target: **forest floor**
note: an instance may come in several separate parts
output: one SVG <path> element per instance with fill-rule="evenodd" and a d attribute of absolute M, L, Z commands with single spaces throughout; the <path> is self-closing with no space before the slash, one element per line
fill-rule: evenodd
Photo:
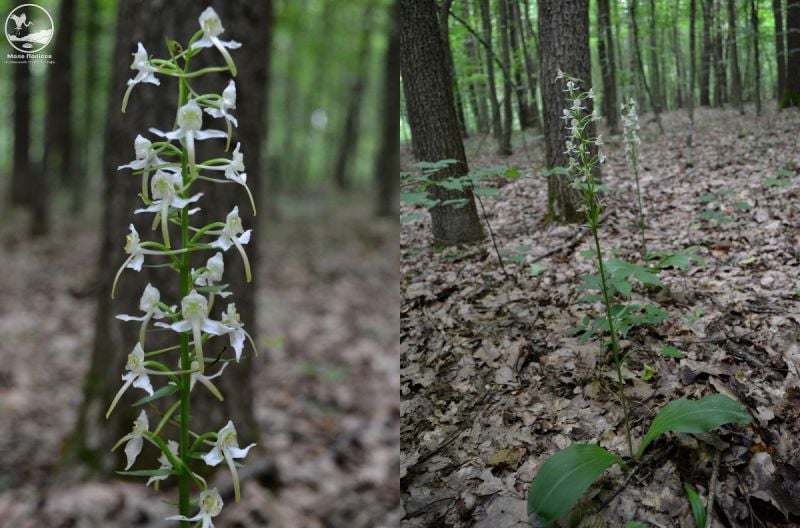
<path fill-rule="evenodd" d="M 652 122 L 642 120 L 641 177 L 649 250 L 678 251 L 695 245 L 703 264 L 694 263 L 685 272 L 672 268 L 661 271 L 662 288 L 634 288 L 633 301 L 656 304 L 671 314 L 663 324 L 634 327 L 621 345 L 629 354 L 624 370 L 635 439 L 640 439 L 654 413 L 670 400 L 721 392 L 743 403 L 755 419 L 748 425 L 726 426 L 707 436 L 666 435 L 653 444 L 632 478 L 611 470 L 592 487 L 568 525 L 620 527 L 635 519 L 658 527 L 695 526 L 682 484 L 691 484 L 705 501 L 713 494 L 712 527 L 800 526 L 800 177 L 800 112 L 766 110 L 758 119 L 750 106 L 745 117 L 732 110 L 698 110 L 694 138 L 694 165 L 687 167 L 686 113 L 665 114 L 663 136 Z M 575 442 L 598 443 L 622 456 L 627 452 L 621 408 L 615 396 L 613 366 L 603 359 L 596 339 L 585 343 L 568 332 L 586 317 L 602 314 L 597 304 L 579 302 L 581 276 L 594 272 L 592 261 L 581 253 L 591 248 L 585 227 L 547 225 L 541 138 L 516 136 L 514 157 L 497 158 L 492 138 L 466 141 L 471 169 L 501 165 L 520 169 L 519 179 L 496 178 L 499 194 L 482 200 L 509 275 L 501 270 L 489 239 L 477 245 L 444 248 L 432 246 L 428 214 L 403 226 L 401 237 L 401 488 L 405 528 L 429 526 L 503 528 L 527 526 L 526 495 L 533 476 L 551 454 Z M 605 137 L 604 182 L 617 190 L 608 197 L 601 235 L 606 254 L 641 263 L 634 184 L 619 136 Z M 675 347 L 681 359 L 659 354 L 664 345 Z"/>
<path fill-rule="evenodd" d="M 244 481 L 242 503 L 229 503 L 215 522 L 216 528 L 278 528 L 391 527 L 399 523 L 399 426 L 398 229 L 395 221 L 379 222 L 370 217 L 368 197 L 307 196 L 282 203 L 281 220 L 263 226 L 262 262 L 258 268 L 260 349 L 268 351 L 255 361 L 253 376 L 256 417 L 261 427 L 265 451 L 274 457 L 279 482 Z M 73 221 L 59 223 L 51 236 L 32 242 L 8 224 L 0 234 L 0 289 L 3 293 L 0 321 L 0 528 L 99 528 L 160 527 L 173 509 L 159 502 L 158 495 L 137 480 L 99 481 L 80 468 L 61 465 L 62 450 L 73 427 L 89 360 L 94 327 L 96 253 L 100 234 Z"/>

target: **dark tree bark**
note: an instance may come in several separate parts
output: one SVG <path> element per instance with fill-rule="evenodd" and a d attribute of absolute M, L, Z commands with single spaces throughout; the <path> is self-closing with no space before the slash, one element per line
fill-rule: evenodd
<path fill-rule="evenodd" d="M 661 108 L 659 103 L 653 92 L 653 88 L 647 79 L 645 72 L 639 44 L 639 34 L 636 13 L 636 8 L 637 2 L 631 2 L 630 14 L 632 26 L 633 54 L 632 54 L 635 66 L 638 73 L 651 107 L 654 113 L 654 117 L 661 133 L 665 132 L 660 118 Z"/>
<path fill-rule="evenodd" d="M 12 174 L 9 196 L 12 205 L 25 206 L 29 205 L 33 191 L 30 175 L 31 168 L 30 155 L 30 145 L 31 133 L 30 129 L 31 113 L 31 76 L 29 63 L 26 61 L 22 63 L 12 65 L 14 86 L 14 103 L 13 132 L 14 138 Z"/>
<path fill-rule="evenodd" d="M 492 128 L 493 133 L 499 145 L 501 141 L 502 127 L 499 102 L 497 95 L 494 65 L 494 59 L 492 33 L 493 33 L 492 22 L 489 6 L 489 0 L 479 0 L 480 11 L 483 29 L 483 39 L 485 43 L 487 76 L 487 80 L 489 87 L 489 98 L 491 110 Z"/>
<path fill-rule="evenodd" d="M 361 39 L 357 53 L 356 66 L 350 73 L 351 77 L 350 84 L 350 97 L 347 104 L 345 123 L 340 136 L 340 140 L 333 168 L 334 181 L 338 189 L 347 189 L 349 185 L 349 170 L 352 158 L 358 147 L 359 129 L 363 99 L 368 77 L 369 52 L 370 48 L 372 11 L 371 7 L 367 7 L 363 16 Z"/>
<path fill-rule="evenodd" d="M 736 4 L 735 0 L 728 0 L 729 30 L 728 53 L 731 76 L 731 97 L 732 103 L 736 105 L 739 110 L 740 114 L 744 113 L 742 98 L 741 77 L 738 57 L 736 25 L 737 24 L 736 15 Z"/>
<path fill-rule="evenodd" d="M 694 118 L 694 100 L 696 77 L 696 33 L 695 29 L 696 25 L 696 0 L 690 0 L 690 42 L 689 65 L 689 78 L 687 94 L 687 100 L 690 120 L 693 124 Z"/>
<path fill-rule="evenodd" d="M 400 50 L 398 24 L 398 3 L 394 1 L 390 10 L 390 15 L 388 21 L 388 44 L 386 52 L 383 83 L 382 114 L 383 120 L 381 142 L 375 164 L 375 173 L 377 189 L 376 212 L 378 216 L 385 217 L 396 215 L 398 208 L 397 198 L 399 167 L 399 130 L 396 119 L 400 112 L 400 95 L 399 72 Z"/>
<path fill-rule="evenodd" d="M 597 0 L 598 40 L 598 50 L 603 86 L 603 90 L 601 103 L 603 116 L 606 118 L 608 126 L 612 134 L 618 133 L 618 115 L 616 85 L 616 66 L 615 61 L 613 31 L 610 21 L 610 13 L 609 0 Z"/>
<path fill-rule="evenodd" d="M 445 52 L 445 64 L 452 83 L 457 115 L 462 138 L 466 138 L 469 136 L 466 121 L 463 102 L 457 74 L 455 68 L 449 36 L 449 13 L 453 0 L 444 0 L 440 6 L 439 15 L 439 28 Z"/>
<path fill-rule="evenodd" d="M 518 90 L 521 90 L 524 95 L 526 114 L 526 124 L 522 128 L 534 128 L 538 126 L 537 117 L 538 112 L 535 101 L 536 97 L 536 75 L 530 50 L 525 33 L 520 12 L 520 6 L 517 0 L 510 0 L 509 5 L 511 9 L 512 21 L 512 32 L 516 33 L 519 44 L 518 46 L 512 43 L 512 47 L 517 50 L 519 58 L 516 62 L 517 67 L 524 69 L 526 82 L 518 81 Z"/>
<path fill-rule="evenodd" d="M 672 46 L 676 69 L 676 104 L 680 109 L 685 105 L 686 99 L 685 93 L 686 75 L 683 59 L 680 46 L 680 28 L 679 24 L 680 18 L 680 0 L 676 0 L 675 15 L 671 30 L 672 30 Z"/>
<path fill-rule="evenodd" d="M 498 154 L 502 156 L 507 156 L 512 154 L 511 143 L 511 136 L 513 125 L 512 96 L 512 88 L 511 65 L 508 20 L 508 0 L 498 0 L 499 18 L 499 32 L 501 43 L 501 53 L 503 68 L 503 99 L 502 108 L 503 112 L 501 138 L 498 147 Z"/>
<path fill-rule="evenodd" d="M 93 352 L 71 447 L 73 453 L 105 473 L 117 467 L 109 452 L 110 447 L 127 432 L 139 409 L 131 408 L 130 403 L 141 396 L 140 391 L 129 390 L 107 422 L 103 416 L 119 386 L 127 356 L 138 339 L 138 325 L 115 320 L 117 313 L 139 313 L 139 300 L 145 284 L 150 282 L 160 288 L 163 302 L 176 305 L 180 303 L 175 273 L 163 267 L 144 267 L 139 274 L 127 269 L 121 277 L 114 301 L 110 299 L 111 285 L 117 268 L 126 257 L 122 250 L 129 224 L 133 222 L 143 239 L 149 238 L 151 217 L 131 214 L 141 203 L 137 196 L 141 184 L 138 178 L 119 174 L 116 167 L 132 160 L 134 137 L 152 127 L 170 130 L 174 122 L 177 82 L 161 75 L 161 86 L 141 85 L 134 88 L 126 115 L 119 114 L 120 99 L 130 76 L 130 57 L 138 42 L 142 42 L 148 52 L 157 56 L 166 56 L 164 28 L 169 28 L 167 36 L 185 43 L 198 27 L 197 18 L 207 3 L 187 4 L 167 3 L 163 0 L 133 0 L 119 5 L 116 41 L 105 135 L 107 144 L 103 154 L 103 171 L 105 175 L 103 233 L 98 276 L 98 304 Z M 240 73 L 236 80 L 239 127 L 234 129 L 234 142 L 241 141 L 249 178 L 248 183 L 257 202 L 261 186 L 259 150 L 265 134 L 266 89 L 272 18 L 270 2 L 249 3 L 242 0 L 228 2 L 216 6 L 225 28 L 225 36 L 241 42 L 244 48 L 232 53 Z M 256 439 L 258 432 L 253 413 L 249 358 L 229 366 L 222 377 L 215 381 L 226 399 L 222 404 L 201 391 L 193 392 L 193 408 L 203 410 L 193 414 L 193 430 L 216 430 L 232 419 L 243 442 Z M 215 219 L 223 218 L 235 203 L 241 204 L 240 213 L 245 227 L 255 226 L 242 189 L 236 185 L 218 185 L 205 188 L 201 214 Z M 244 285 L 241 259 L 227 252 L 225 278 L 243 322 L 252 334 L 255 330 L 255 284 Z M 253 267 L 257 271 L 258 237 L 257 231 L 246 248 Z M 193 63 L 221 64 L 222 59 L 212 53 L 202 53 Z M 224 342 L 210 341 L 207 353 L 215 355 L 223 350 Z M 216 90 L 224 88 L 228 81 L 221 74 L 212 81 Z M 192 266 L 200 267 L 210 255 L 205 253 L 192 260 Z M 217 302 L 211 317 L 217 318 L 225 303 Z M 152 24 L 153 12 L 159 13 L 159 24 Z M 160 335 L 154 333 L 147 343 L 156 343 Z"/>
<path fill-rule="evenodd" d="M 561 113 L 569 105 L 566 101 L 563 82 L 555 79 L 559 69 L 582 80 L 584 91 L 590 87 L 591 69 L 589 46 L 589 27 L 588 2 L 580 0 L 538 0 L 538 30 L 540 41 L 541 87 L 542 91 L 546 162 L 548 168 L 566 167 L 570 164 L 566 155 L 566 135 Z M 583 220 L 583 214 L 579 209 L 581 197 L 571 185 L 571 177 L 563 175 L 549 175 L 548 180 L 548 220 L 560 223 L 574 223 Z M 594 135 L 593 123 L 588 130 L 589 135 Z"/>
<path fill-rule="evenodd" d="M 519 32 L 518 18 L 515 12 L 516 0 L 508 0 L 506 3 L 508 21 L 507 19 L 509 46 L 511 53 L 511 62 L 513 74 L 515 96 L 517 101 L 517 112 L 520 125 L 520 129 L 527 129 L 532 127 L 530 112 L 526 87 L 523 81 L 523 50 L 520 42 L 521 36 Z"/>
<path fill-rule="evenodd" d="M 468 85 L 470 101 L 475 117 L 477 129 L 479 133 L 485 134 L 490 131 L 490 120 L 487 89 L 484 81 L 477 79 L 472 79 Z M 476 48 L 474 37 L 469 35 L 464 42 L 466 56 L 470 59 L 473 68 L 478 71 L 483 71 L 483 66 Z"/>
<path fill-rule="evenodd" d="M 85 102 L 84 113 L 82 123 L 82 142 L 73 137 L 73 145 L 78 155 L 78 159 L 75 165 L 75 177 L 71 186 L 72 190 L 72 197 L 71 208 L 73 213 L 81 213 L 84 209 L 85 202 L 82 198 L 87 187 L 87 180 L 94 166 L 93 158 L 98 150 L 95 145 L 96 141 L 101 141 L 102 135 L 95 133 L 95 100 L 97 91 L 98 69 L 97 37 L 100 31 L 100 24 L 97 16 L 85 16 L 83 22 L 83 30 L 85 37 L 85 48 L 86 72 L 83 85 L 83 98 Z M 85 13 L 97 13 L 98 9 L 97 0 L 85 0 Z"/>
<path fill-rule="evenodd" d="M 759 34 L 758 11 L 758 0 L 751 0 L 751 27 L 753 35 L 755 83 L 755 93 L 756 111 L 757 115 L 760 115 L 762 110 L 760 81 L 761 77 L 760 55 L 759 42 L 760 37 Z"/>
<path fill-rule="evenodd" d="M 714 0 L 714 12 L 717 14 L 714 17 L 714 42 L 713 44 L 715 77 L 714 92 L 714 102 L 716 107 L 722 107 L 727 101 L 727 80 L 724 57 L 723 58 L 722 9 L 719 0 Z"/>
<path fill-rule="evenodd" d="M 775 43 L 776 55 L 777 77 L 777 98 L 779 102 L 779 107 L 783 97 L 785 89 L 786 69 L 785 36 L 783 16 L 782 0 L 772 0 L 772 5 L 775 28 Z"/>
<path fill-rule="evenodd" d="M 711 22 L 712 14 L 711 13 L 713 0 L 701 0 L 703 7 L 702 49 L 701 54 L 700 89 L 700 106 L 710 106 L 710 79 L 712 50 L 711 33 L 710 35 L 712 20 Z"/>
<path fill-rule="evenodd" d="M 800 106 L 800 0 L 787 0 L 786 13 L 786 83 L 781 102 L 781 107 Z"/>
<path fill-rule="evenodd" d="M 527 46 L 525 51 L 526 63 L 526 70 L 528 77 L 531 107 L 531 113 L 536 127 L 542 122 L 542 118 L 539 109 L 537 97 L 537 80 L 539 73 L 537 70 L 538 62 L 533 60 L 534 55 L 538 56 L 537 47 L 538 49 L 537 38 L 530 19 L 530 8 L 528 0 L 523 0 L 522 8 L 525 14 L 521 16 L 520 23 L 525 26 L 522 32 L 524 36 L 523 43 Z M 517 7 L 519 12 L 520 6 Z"/>
<path fill-rule="evenodd" d="M 400 62 L 404 93 L 415 153 L 420 160 L 433 162 L 446 159 L 453 159 L 458 161 L 439 171 L 434 177 L 438 179 L 460 176 L 469 173 L 453 101 L 452 85 L 444 67 L 445 55 L 436 20 L 436 7 L 433 0 L 400 0 Z M 468 190 L 463 192 L 448 190 L 434 184 L 430 189 L 434 197 L 439 200 L 466 199 L 466 204 L 460 207 L 445 205 L 434 207 L 431 211 L 434 242 L 444 244 L 455 244 L 480 240 L 483 235 L 472 192 Z"/>
<path fill-rule="evenodd" d="M 650 85 L 652 89 L 653 106 L 658 108 L 658 114 L 664 109 L 664 101 L 659 62 L 659 50 L 657 42 L 657 31 L 656 8 L 654 0 L 650 0 L 650 32 L 649 36 L 650 50 L 649 59 L 650 57 Z"/>

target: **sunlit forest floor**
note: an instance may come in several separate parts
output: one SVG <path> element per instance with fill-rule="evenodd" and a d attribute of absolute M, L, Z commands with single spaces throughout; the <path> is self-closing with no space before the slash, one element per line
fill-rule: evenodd
<path fill-rule="evenodd" d="M 265 452 L 275 458 L 280 482 L 245 481 L 242 503 L 227 506 L 214 524 L 218 527 L 389 527 L 399 522 L 398 453 L 399 421 L 397 224 L 372 220 L 368 197 L 304 196 L 282 204 L 279 221 L 263 223 L 262 261 L 258 268 L 260 357 L 254 360 L 255 407 Z M 98 227 L 64 221 L 49 238 L 32 242 L 8 227 L 2 232 L 0 336 L 0 526 L 22 528 L 163 526 L 163 518 L 173 512 L 139 482 L 97 481 L 80 469 L 58 465 L 79 404 L 93 336 Z"/>
<path fill-rule="evenodd" d="M 682 271 L 672 268 L 662 272 L 663 288 L 634 290 L 634 302 L 659 304 L 671 314 L 664 324 L 634 328 L 622 345 L 629 355 L 625 371 L 636 438 L 641 438 L 653 414 L 669 400 L 720 391 L 744 403 L 755 419 L 750 426 L 727 427 L 703 439 L 682 435 L 657 440 L 633 479 L 613 470 L 597 483 L 572 522 L 595 510 L 605 520 L 587 526 L 621 526 L 634 519 L 665 527 L 695 525 L 682 483 L 690 483 L 707 502 L 712 475 L 717 481 L 711 526 L 800 526 L 800 267 L 800 187 L 799 112 L 766 110 L 760 119 L 749 106 L 745 117 L 730 109 L 697 111 L 692 167 L 687 164 L 685 112 L 664 115 L 665 135 L 644 115 L 641 176 L 649 250 L 676 251 L 693 245 L 706 263 Z M 626 452 L 622 413 L 614 394 L 612 367 L 600 357 L 597 341 L 583 342 L 567 333 L 587 315 L 598 316 L 598 306 L 579 302 L 581 276 L 595 272 L 591 260 L 580 254 L 590 248 L 589 232 L 581 226 L 547 226 L 541 138 L 516 136 L 514 157 L 497 158 L 493 138 L 471 138 L 465 143 L 471 169 L 499 165 L 520 168 L 520 179 L 497 178 L 498 195 L 482 199 L 509 275 L 503 275 L 489 239 L 475 246 L 438 248 L 431 246 L 429 217 L 404 225 L 401 236 L 401 490 L 406 526 L 526 527 L 526 492 L 533 476 L 549 455 L 573 442 L 598 443 L 621 455 Z M 618 136 L 605 136 L 608 161 L 603 167 L 604 182 L 617 190 L 609 196 L 601 234 L 606 252 L 637 263 L 640 251 L 634 186 Z M 673 345 L 684 357 L 675 359 L 658 354 L 663 345 Z"/>

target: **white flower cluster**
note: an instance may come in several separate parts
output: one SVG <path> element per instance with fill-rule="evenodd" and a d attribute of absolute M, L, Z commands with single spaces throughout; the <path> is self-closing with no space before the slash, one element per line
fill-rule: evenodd
<path fill-rule="evenodd" d="M 587 113 L 587 101 L 591 102 L 594 98 L 594 93 L 592 88 L 585 92 L 580 91 L 580 80 L 565 73 L 559 69 L 556 80 L 566 80 L 566 88 L 562 91 L 567 92 L 567 99 L 570 104 L 568 108 L 563 109 L 561 119 L 565 121 L 567 130 L 566 149 L 564 153 L 569 157 L 570 163 L 568 168 L 572 171 L 577 171 L 581 179 L 586 179 L 586 170 L 590 170 L 597 163 L 603 164 L 606 158 L 601 149 L 603 142 L 601 134 L 594 137 L 588 135 L 587 127 L 591 123 L 602 119 L 599 113 L 595 107 L 591 113 Z M 591 151 L 594 144 L 597 154 L 593 155 Z"/>
<path fill-rule="evenodd" d="M 626 151 L 626 155 L 630 164 L 635 163 L 637 159 L 637 147 L 640 143 L 639 131 L 640 129 L 638 116 L 636 108 L 636 103 L 634 99 L 630 98 L 629 103 L 621 105 L 621 116 L 623 127 L 623 133 Z"/>
<path fill-rule="evenodd" d="M 112 298 L 121 273 L 127 268 L 139 272 L 148 258 L 166 259 L 181 275 L 182 297 L 177 305 L 163 302 L 158 288 L 149 283 L 145 288 L 139 304 L 142 315 L 117 315 L 118 320 L 141 322 L 139 338 L 128 357 L 122 384 L 106 414 L 108 418 L 124 393 L 132 386 L 146 392 L 148 401 L 177 393 L 188 399 L 198 381 L 220 400 L 224 398 L 211 380 L 219 376 L 230 361 L 240 362 L 246 338 L 255 349 L 252 337 L 245 331 L 234 302 L 229 303 L 217 321 L 211 314 L 216 297 L 228 297 L 232 293 L 225 291 L 223 254 L 234 246 L 242 258 L 247 281 L 251 280 L 250 265 L 244 247 L 250 241 L 251 230 L 244 229 L 237 205 L 230 211 L 225 219 L 200 227 L 189 226 L 189 217 L 200 208 L 189 208 L 198 203 L 204 193 L 191 193 L 192 184 L 201 179 L 218 183 L 236 183 L 246 189 L 254 215 L 255 205 L 248 184 L 239 142 L 230 157 L 197 162 L 194 142 L 217 138 L 231 140 L 232 126 L 238 126 L 237 119 L 229 112 L 236 109 L 236 85 L 232 79 L 221 94 L 199 94 L 189 84 L 189 80 L 207 73 L 227 71 L 236 76 L 236 69 L 228 50 L 240 47 L 240 43 L 218 39 L 224 29 L 217 13 L 210 6 L 199 16 L 200 28 L 182 53 L 168 60 L 150 59 L 142 43 L 138 44 L 131 68 L 138 73 L 129 81 L 123 104 L 123 112 L 133 87 L 140 83 L 160 84 L 156 74 L 178 77 L 181 83 L 180 100 L 174 130 L 165 132 L 151 127 L 150 132 L 162 139 L 154 142 L 140 135 L 134 140 L 135 160 L 119 167 L 142 177 L 141 198 L 145 205 L 135 210 L 134 214 L 153 214 L 153 229 L 160 225 L 161 241 L 143 241 L 132 223 L 124 248 L 128 256 L 117 272 L 112 287 Z M 177 408 L 174 404 L 163 416 L 160 427 L 150 432 L 147 413 L 143 410 L 134 423 L 132 431 L 121 439 L 114 448 L 125 442 L 126 471 L 133 466 L 146 440 L 161 450 L 160 468 L 139 473 L 151 476 L 147 484 L 185 473 L 193 459 L 201 459 L 211 467 L 225 461 L 232 474 L 236 500 L 241 496 L 235 459 L 244 458 L 255 443 L 240 449 L 234 424 L 230 421 L 216 433 L 190 434 L 201 440 L 189 446 L 162 439 L 160 430 Z M 201 489 L 198 501 L 200 512 L 191 517 L 182 514 L 169 520 L 202 521 L 203 528 L 213 528 L 212 518 L 220 513 L 223 503 L 217 489 L 208 489 L 203 478 L 189 469 L 191 477 Z M 220 369 L 214 375 L 205 375 L 204 343 L 216 336 L 226 337 L 233 352 L 233 358 L 222 360 Z M 154 324 L 180 334 L 181 344 L 163 349 L 146 351 L 147 327 L 153 318 L 159 321 Z M 215 47 L 223 56 L 227 66 L 188 71 L 189 59 L 208 47 Z M 219 249 L 200 269 L 189 268 L 189 255 L 200 250 Z M 203 114 L 226 121 L 228 132 L 203 128 Z M 170 226 L 181 226 L 181 248 L 175 248 L 170 238 Z M 169 381 L 159 391 L 154 390 L 151 376 L 165 376 Z M 163 358 L 170 352 L 180 352 L 177 364 L 170 366 Z M 187 433 L 189 425 L 181 422 L 182 431 Z M 211 176 L 220 171 L 225 178 Z M 208 445 L 207 452 L 197 451 Z"/>

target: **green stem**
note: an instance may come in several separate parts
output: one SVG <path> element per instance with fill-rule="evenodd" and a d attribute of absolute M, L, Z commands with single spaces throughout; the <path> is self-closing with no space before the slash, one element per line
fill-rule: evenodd
<path fill-rule="evenodd" d="M 180 386 L 180 440 L 179 455 L 183 464 L 179 470 L 179 514 L 185 516 L 190 516 L 191 482 L 190 459 L 191 447 L 189 433 L 190 411 L 190 377 L 191 361 L 189 345 L 189 336 L 185 333 L 180 333 L 180 348 L 181 368 L 186 372 L 181 375 Z M 179 266 L 181 298 L 185 297 L 191 289 L 190 264 L 189 251 L 182 253 Z M 186 249 L 189 245 L 189 219 L 188 206 L 181 210 L 181 233 L 182 247 Z M 179 95 L 178 108 L 188 103 L 188 86 L 182 77 L 179 81 Z M 183 150 L 181 164 L 183 181 L 186 186 L 190 176 L 188 172 L 188 154 Z M 189 521 L 180 521 L 180 528 L 189 528 Z M 189 63 L 188 57 L 185 62 L 184 71 L 188 71 Z"/>
<path fill-rule="evenodd" d="M 638 163 L 635 144 L 631 142 L 631 161 L 635 179 L 639 213 L 639 223 L 642 245 L 642 259 L 646 264 L 647 252 L 645 233 L 645 225 L 640 186 L 638 170 Z"/>

